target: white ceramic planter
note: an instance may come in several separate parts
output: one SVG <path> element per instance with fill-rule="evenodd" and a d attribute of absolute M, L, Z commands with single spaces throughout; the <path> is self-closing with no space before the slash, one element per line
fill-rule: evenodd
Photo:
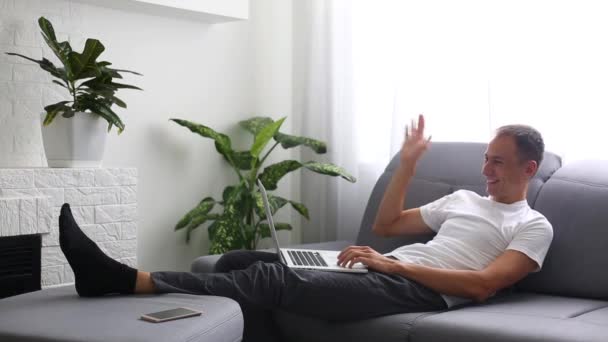
<path fill-rule="evenodd" d="M 58 114 L 49 126 L 41 126 L 43 143 L 46 156 L 49 167 L 66 168 L 81 168 L 99 167 L 101 166 L 105 149 L 107 133 L 107 122 L 97 115 L 89 113 L 78 112 L 71 118 L 65 118 Z M 42 113 L 41 119 L 43 123 L 46 113 Z"/>

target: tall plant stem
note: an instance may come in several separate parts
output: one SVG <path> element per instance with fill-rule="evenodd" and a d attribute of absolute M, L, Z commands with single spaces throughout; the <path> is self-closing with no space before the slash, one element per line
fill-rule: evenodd
<path fill-rule="evenodd" d="M 261 166 L 270 154 L 275 148 L 279 143 L 280 142 L 275 142 L 275 143 L 271 148 L 264 156 L 261 160 L 259 164 L 259 166 Z"/>

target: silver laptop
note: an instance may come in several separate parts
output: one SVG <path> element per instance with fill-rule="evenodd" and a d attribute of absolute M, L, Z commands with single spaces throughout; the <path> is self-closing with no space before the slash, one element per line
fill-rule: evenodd
<path fill-rule="evenodd" d="M 261 193 L 265 209 L 267 220 L 275 246 L 278 255 L 281 262 L 291 268 L 300 269 L 309 269 L 338 272 L 360 273 L 364 273 L 368 272 L 367 267 L 360 263 L 355 263 L 352 268 L 343 267 L 338 265 L 338 261 L 337 257 L 340 251 L 311 250 L 303 249 L 280 248 L 266 191 L 260 180 L 258 180 L 258 186 Z"/>

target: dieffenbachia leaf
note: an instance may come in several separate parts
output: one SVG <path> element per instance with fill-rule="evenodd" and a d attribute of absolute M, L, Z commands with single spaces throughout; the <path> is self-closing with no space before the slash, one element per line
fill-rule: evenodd
<path fill-rule="evenodd" d="M 288 203 L 288 200 L 278 196 L 275 196 L 271 194 L 267 194 L 268 196 L 268 200 L 272 215 L 274 215 L 277 211 Z M 256 212 L 261 219 L 266 219 L 266 213 L 261 193 L 256 191 L 254 194 Z"/>
<path fill-rule="evenodd" d="M 207 197 L 200 201 L 198 205 L 189 211 L 175 226 L 174 230 L 178 230 L 184 228 L 189 224 L 190 224 L 194 217 L 203 216 L 209 213 L 213 208 L 216 202 L 212 197 Z"/>
<path fill-rule="evenodd" d="M 274 122 L 271 118 L 265 117 L 255 117 L 250 119 L 242 121 L 239 122 L 239 125 L 249 132 L 253 134 L 255 136 L 259 133 L 261 129 L 265 127 L 269 124 Z"/>
<path fill-rule="evenodd" d="M 260 175 L 259 178 L 262 182 L 264 186 L 267 190 L 276 190 L 278 181 L 286 174 L 295 170 L 299 169 L 302 165 L 299 161 L 291 160 L 286 160 L 266 167 Z"/>
<path fill-rule="evenodd" d="M 216 149 L 232 166 L 234 162 L 231 159 L 232 154 L 235 153 L 232 149 L 231 145 L 231 141 L 229 137 L 225 134 L 219 133 L 208 127 L 197 123 L 186 120 L 180 119 L 169 119 L 172 121 L 191 130 L 191 131 L 200 135 L 207 138 L 214 139 Z"/>
<path fill-rule="evenodd" d="M 256 158 L 257 158 L 268 143 L 278 131 L 281 125 L 282 125 L 286 118 L 283 118 L 279 120 L 271 123 L 261 128 L 255 136 L 255 140 L 250 150 L 251 155 Z"/>
<path fill-rule="evenodd" d="M 310 148 L 318 154 L 322 154 L 327 152 L 326 144 L 324 142 L 310 138 L 298 136 L 289 135 L 279 132 L 275 134 L 274 139 L 281 144 L 282 147 L 286 149 L 302 145 L 306 146 Z"/>
<path fill-rule="evenodd" d="M 303 164 L 302 166 L 307 169 L 314 172 L 327 175 L 334 176 L 339 176 L 348 181 L 352 183 L 356 182 L 356 178 L 351 175 L 343 168 L 333 164 L 329 163 L 323 163 L 312 161 L 310 161 Z"/>
<path fill-rule="evenodd" d="M 271 237 L 271 233 L 269 225 L 265 223 L 259 225 L 259 234 L 261 238 L 267 238 Z M 290 224 L 286 223 L 274 223 L 275 229 L 275 230 L 279 231 L 280 230 L 292 230 L 293 228 Z"/>

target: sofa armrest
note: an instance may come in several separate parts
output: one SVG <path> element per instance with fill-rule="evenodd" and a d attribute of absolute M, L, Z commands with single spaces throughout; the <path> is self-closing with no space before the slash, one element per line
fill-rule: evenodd
<path fill-rule="evenodd" d="M 191 272 L 196 273 L 209 273 L 213 272 L 214 267 L 216 263 L 222 255 L 218 254 L 216 255 L 211 255 L 201 256 L 197 258 L 192 262 L 191 267 Z M 314 249 L 323 250 L 341 250 L 348 246 L 353 245 L 354 241 L 341 240 L 343 241 L 332 241 L 288 246 L 291 248 Z M 274 249 L 265 249 L 264 251 L 272 252 Z"/>

